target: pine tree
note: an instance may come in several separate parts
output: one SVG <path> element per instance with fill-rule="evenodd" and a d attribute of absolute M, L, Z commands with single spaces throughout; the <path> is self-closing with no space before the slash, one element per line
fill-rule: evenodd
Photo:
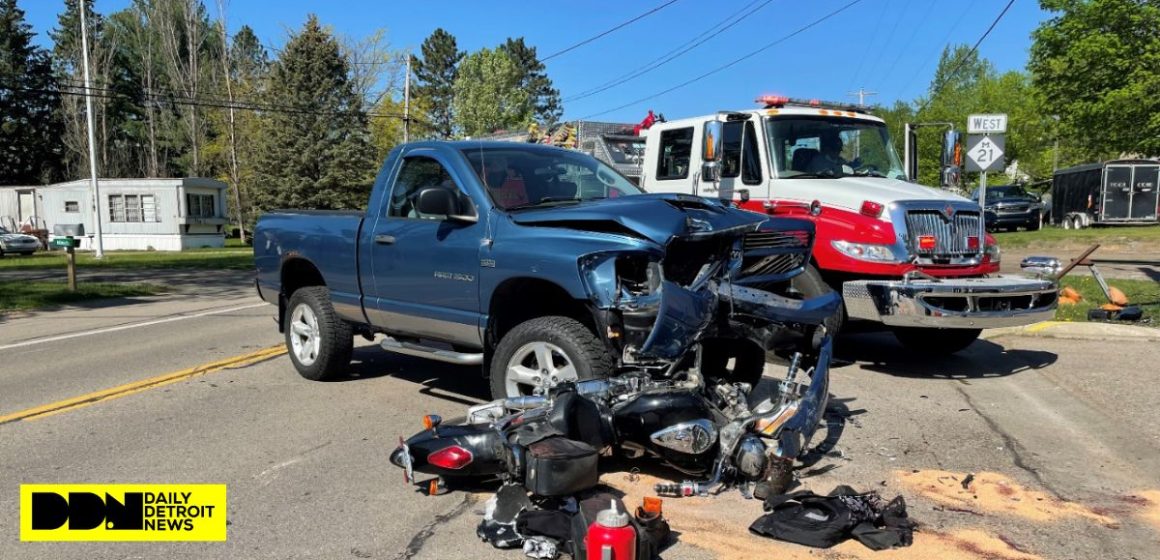
<path fill-rule="evenodd" d="M 436 137 L 447 139 L 453 137 L 455 132 L 452 112 L 453 88 L 457 75 L 457 68 L 465 53 L 458 50 L 455 37 L 441 28 L 437 28 L 421 45 L 422 58 L 413 57 L 412 64 L 417 83 L 414 89 L 415 96 L 424 100 L 423 104 L 428 108 L 427 118 Z"/>
<path fill-rule="evenodd" d="M 322 28 L 316 16 L 311 15 L 302 30 L 290 39 L 272 68 L 264 97 L 266 105 L 279 108 L 264 115 L 257 153 L 254 183 L 249 191 L 256 209 L 260 211 L 283 208 L 336 209 L 361 207 L 365 205 L 377 164 L 367 125 L 367 117 L 349 79 L 349 64 L 341 55 L 338 41 Z"/>
<path fill-rule="evenodd" d="M 509 38 L 499 48 L 510 56 L 520 70 L 520 88 L 528 92 L 534 103 L 536 120 L 545 125 L 550 126 L 558 122 L 563 113 L 559 91 L 552 86 L 552 82 L 546 73 L 546 67 L 537 57 L 535 47 L 531 47 L 525 44 L 524 37 L 514 39 Z"/>
<path fill-rule="evenodd" d="M 32 32 L 15 0 L 0 0 L 0 184 L 34 184 L 53 179 L 59 170 L 61 154 L 59 143 L 62 128 L 57 111 L 60 101 L 47 52 L 31 44 Z"/>

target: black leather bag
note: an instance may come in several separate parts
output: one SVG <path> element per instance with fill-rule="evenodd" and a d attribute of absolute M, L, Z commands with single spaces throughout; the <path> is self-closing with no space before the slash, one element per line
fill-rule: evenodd
<path fill-rule="evenodd" d="M 526 456 L 525 487 L 534 494 L 542 496 L 566 496 L 594 487 L 598 482 L 598 454 L 595 448 L 586 443 L 561 437 L 549 437 L 528 445 Z"/>

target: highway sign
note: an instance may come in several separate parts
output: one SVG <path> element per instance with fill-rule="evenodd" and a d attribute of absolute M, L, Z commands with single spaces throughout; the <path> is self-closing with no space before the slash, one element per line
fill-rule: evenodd
<path fill-rule="evenodd" d="M 1007 128 L 1007 114 L 973 114 L 968 116 L 968 133 L 973 134 L 996 134 L 1005 133 Z"/>
<path fill-rule="evenodd" d="M 1005 138 L 1002 134 L 993 136 L 981 135 L 968 135 L 967 140 L 966 160 L 965 170 L 969 172 L 993 172 L 1002 171 L 1005 167 L 1004 161 L 1005 143 Z"/>

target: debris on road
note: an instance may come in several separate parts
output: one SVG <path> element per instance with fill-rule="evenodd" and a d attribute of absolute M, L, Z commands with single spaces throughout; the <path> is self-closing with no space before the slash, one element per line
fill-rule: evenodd
<path fill-rule="evenodd" d="M 1063 518 L 1074 517 L 1084 518 L 1109 527 L 1118 526 L 1118 521 L 1081 504 L 1065 501 L 1045 492 L 1027 488 L 998 473 L 988 472 L 977 473 L 969 486 L 951 480 L 955 473 L 936 470 L 920 470 L 916 472 L 899 473 L 898 478 L 904 486 L 924 497 L 941 504 L 982 512 L 993 512 L 1021 517 L 1034 521 L 1055 521 Z"/>

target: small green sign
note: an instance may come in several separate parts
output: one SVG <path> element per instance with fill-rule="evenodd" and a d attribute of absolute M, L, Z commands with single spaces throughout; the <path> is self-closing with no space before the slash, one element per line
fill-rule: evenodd
<path fill-rule="evenodd" d="M 73 238 L 55 238 L 51 240 L 51 246 L 59 248 L 76 248 L 80 246 L 80 240 Z"/>

